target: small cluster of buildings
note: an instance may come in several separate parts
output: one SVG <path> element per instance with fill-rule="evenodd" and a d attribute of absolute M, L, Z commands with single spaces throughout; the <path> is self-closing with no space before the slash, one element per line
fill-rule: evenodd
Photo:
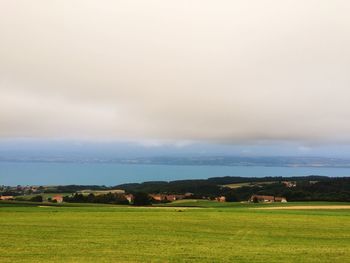
<path fill-rule="evenodd" d="M 188 193 L 184 194 L 150 194 L 150 196 L 153 200 L 161 202 L 170 202 L 178 200 L 187 199 L 189 199 L 193 198 L 193 194 L 191 193 Z M 226 197 L 224 196 L 219 196 L 212 199 L 210 199 L 206 197 L 202 197 L 202 199 L 205 199 L 214 200 L 218 202 L 226 202 Z"/>
<path fill-rule="evenodd" d="M 43 191 L 44 187 L 42 186 L 24 186 L 20 185 L 14 186 L 5 186 L 1 185 L 0 187 L 0 191 L 3 192 L 12 192 L 20 194 L 35 194 L 40 193 Z"/>
<path fill-rule="evenodd" d="M 252 195 L 249 200 L 249 202 L 258 203 L 262 202 L 266 203 L 279 202 L 283 202 L 281 203 L 287 202 L 287 199 L 284 197 L 280 197 L 265 195 Z"/>
<path fill-rule="evenodd" d="M 189 198 L 194 195 L 191 193 L 187 193 L 185 194 L 150 194 L 150 196 L 153 200 L 161 202 L 169 202 Z"/>
<path fill-rule="evenodd" d="M 190 199 L 193 195 L 194 194 L 188 193 L 186 194 L 150 194 L 150 196 L 153 200 L 161 202 L 170 202 L 178 200 L 186 199 Z M 281 202 L 283 203 L 288 201 L 285 197 L 281 197 L 265 195 L 252 195 L 248 201 L 249 202 L 261 202 L 268 203 L 277 202 Z M 214 200 L 218 202 L 226 202 L 226 197 L 224 196 L 219 196 L 210 200 Z M 128 201 L 131 202 L 133 201 Z"/>

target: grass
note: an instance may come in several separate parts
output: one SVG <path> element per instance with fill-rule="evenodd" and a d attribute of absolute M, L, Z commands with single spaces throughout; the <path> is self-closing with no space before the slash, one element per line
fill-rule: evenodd
<path fill-rule="evenodd" d="M 21 205 L 13 206 L 0 202 L 0 227 L 3 240 L 0 250 L 0 263 L 12 262 L 316 262 L 349 262 L 350 254 L 350 210 L 312 210 L 308 211 L 288 210 L 256 210 L 245 204 L 235 204 L 200 201 L 201 208 L 182 207 L 196 201 L 189 200 L 180 207 L 152 208 L 138 208 L 92 205 L 76 207 L 72 206 L 60 206 L 44 207 Z M 329 203 L 312 203 L 312 205 L 324 205 Z M 303 205 L 297 202 L 287 205 Z M 180 206 L 181 201 L 174 204 Z"/>
<path fill-rule="evenodd" d="M 86 190 L 78 191 L 78 193 L 87 195 L 91 193 L 95 195 L 102 195 L 110 193 L 118 193 L 116 194 L 124 193 L 126 192 L 124 190 L 116 189 L 114 190 Z"/>
<path fill-rule="evenodd" d="M 233 189 L 235 189 L 246 186 L 246 187 L 261 186 L 269 184 L 277 183 L 277 181 L 269 181 L 265 182 L 252 182 L 240 183 L 236 183 L 223 185 L 223 186 Z"/>
<path fill-rule="evenodd" d="M 162 207 L 166 206 L 167 207 L 189 207 L 212 208 L 253 208 L 260 207 L 258 208 L 267 207 L 273 207 L 296 206 L 305 206 L 310 205 L 314 206 L 337 205 L 342 205 L 346 204 L 350 205 L 350 203 L 338 202 L 293 202 L 281 203 L 277 202 L 273 203 L 261 203 L 257 204 L 245 202 L 221 202 L 206 200 L 188 199 L 184 199 L 168 203 L 156 205 Z"/>

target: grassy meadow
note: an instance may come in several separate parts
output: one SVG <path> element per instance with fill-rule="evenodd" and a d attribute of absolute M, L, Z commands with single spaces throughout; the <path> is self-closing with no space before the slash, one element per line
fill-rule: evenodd
<path fill-rule="evenodd" d="M 45 206 L 20 204 L 15 205 L 0 203 L 0 225 L 2 241 L 0 248 L 0 263 L 21 262 L 333 262 L 350 262 L 350 209 L 328 210 L 269 210 L 259 209 L 270 205 L 252 205 L 189 200 L 170 204 L 166 207 L 154 207 L 146 208 L 100 205 Z M 322 206 L 338 205 L 327 203 L 307 203 L 307 205 Z M 288 203 L 281 206 L 302 206 L 302 203 Z"/>

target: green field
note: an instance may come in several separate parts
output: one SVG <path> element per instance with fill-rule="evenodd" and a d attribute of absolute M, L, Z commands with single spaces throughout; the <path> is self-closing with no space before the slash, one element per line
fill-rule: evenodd
<path fill-rule="evenodd" d="M 0 225 L 2 240 L 0 248 L 0 263 L 13 262 L 334 262 L 350 262 L 350 209 L 334 210 L 273 210 L 253 209 L 270 206 L 265 205 L 233 204 L 191 200 L 172 204 L 180 207 L 139 208 L 115 206 L 53 206 L 49 207 L 29 206 L 17 202 L 17 206 L 0 202 Z M 306 203 L 315 206 L 334 205 L 327 203 Z M 287 203 L 288 206 L 304 205 L 300 203 Z"/>
<path fill-rule="evenodd" d="M 265 182 L 253 182 L 239 183 L 227 184 L 223 186 L 228 187 L 232 189 L 234 189 L 239 188 L 245 186 L 245 187 L 250 186 L 248 187 L 257 186 L 261 186 L 269 184 L 277 183 L 277 181 L 269 181 Z"/>

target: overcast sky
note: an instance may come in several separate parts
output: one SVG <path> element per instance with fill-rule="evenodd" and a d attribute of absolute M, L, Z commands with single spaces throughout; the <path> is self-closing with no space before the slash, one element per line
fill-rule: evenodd
<path fill-rule="evenodd" d="M 153 0 L 97 1 L 85 0 L 31 1 L 3 0 L 0 4 L 0 138 L 5 139 L 27 138 L 105 140 L 141 140 L 181 142 L 198 141 L 213 143 L 252 144 L 259 142 L 277 143 L 286 141 L 303 145 L 338 143 L 350 144 L 350 2 L 339 0 L 284 0 L 218 0 Z"/>

